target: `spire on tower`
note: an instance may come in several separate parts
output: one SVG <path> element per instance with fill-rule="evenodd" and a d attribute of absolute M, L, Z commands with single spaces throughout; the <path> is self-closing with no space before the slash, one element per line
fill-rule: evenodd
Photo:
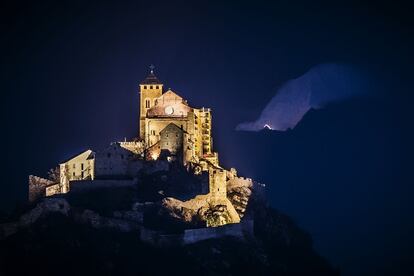
<path fill-rule="evenodd" d="M 152 64 L 149 66 L 150 72 L 146 78 L 139 84 L 162 84 L 155 75 L 154 72 L 155 66 Z"/>

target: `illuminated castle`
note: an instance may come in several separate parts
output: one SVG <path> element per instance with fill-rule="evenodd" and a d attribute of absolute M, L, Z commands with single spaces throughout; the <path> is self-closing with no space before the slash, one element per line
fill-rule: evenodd
<path fill-rule="evenodd" d="M 189 200 L 183 202 L 179 201 L 180 207 L 198 212 L 202 209 L 207 209 L 216 206 L 223 206 L 226 211 L 225 219 L 211 223 L 206 226 L 218 226 L 223 224 L 240 222 L 243 210 L 236 210 L 227 197 L 227 185 L 251 185 L 252 180 L 238 177 L 235 169 L 225 170 L 219 165 L 218 154 L 214 152 L 211 131 L 212 114 L 210 108 L 196 108 L 190 107 L 186 100 L 170 89 L 164 92 L 163 85 L 154 74 L 154 67 L 151 67 L 149 74 L 139 85 L 140 102 L 139 125 L 139 137 L 131 141 L 115 142 L 103 150 L 95 152 L 91 150 L 87 150 L 61 163 L 55 179 L 49 180 L 31 176 L 30 181 L 29 199 L 33 200 L 38 197 L 70 192 L 76 187 L 119 185 L 125 185 L 126 179 L 135 185 L 139 175 L 143 173 L 149 174 L 155 171 L 167 170 L 171 164 L 178 163 L 194 174 L 207 176 L 207 184 L 201 193 Z"/>

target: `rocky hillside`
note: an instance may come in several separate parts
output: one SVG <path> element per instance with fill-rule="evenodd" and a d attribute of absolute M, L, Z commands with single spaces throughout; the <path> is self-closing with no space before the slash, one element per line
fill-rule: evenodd
<path fill-rule="evenodd" d="M 189 244 L 172 244 L 161 246 L 152 244 L 142 238 L 142 231 L 158 231 L 173 236 L 186 230 L 201 227 L 205 218 L 197 219 L 200 215 L 209 216 L 211 220 L 222 219 L 225 213 L 220 206 L 197 213 L 186 212 L 180 201 L 169 198 L 168 188 L 162 183 L 169 183 L 170 175 L 156 176 L 144 179 L 148 184 L 144 194 L 142 187 L 102 188 L 80 193 L 71 193 L 40 200 L 12 216 L 4 217 L 0 223 L 0 275 L 21 275 L 26 272 L 32 275 L 217 275 L 245 275 L 250 272 L 259 275 L 336 275 L 340 273 L 313 250 L 311 237 L 297 226 L 290 218 L 269 207 L 261 194 L 251 186 L 240 183 L 229 183 L 228 198 L 236 207 L 237 212 L 244 215 L 242 220 L 254 220 L 254 231 L 243 238 L 228 236 L 213 238 Z M 147 187 L 155 187 L 152 191 Z M 166 192 L 160 194 L 160 189 Z"/>

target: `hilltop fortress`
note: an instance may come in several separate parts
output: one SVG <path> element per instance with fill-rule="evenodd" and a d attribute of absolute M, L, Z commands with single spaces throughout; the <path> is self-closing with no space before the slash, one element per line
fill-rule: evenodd
<path fill-rule="evenodd" d="M 211 135 L 212 113 L 209 108 L 193 108 L 181 97 L 170 89 L 163 91 L 163 85 L 151 70 L 148 75 L 139 85 L 140 107 L 138 136 L 130 141 L 114 142 L 96 152 L 88 149 L 62 162 L 54 169 L 50 170 L 48 179 L 29 175 L 29 203 L 9 216 L 0 219 L 0 259 L 5 268 L 0 270 L 20 275 L 20 267 L 26 267 L 43 275 L 80 274 L 139 275 L 171 275 L 241 275 L 254 273 L 264 275 L 339 275 L 339 270 L 334 269 L 313 250 L 310 235 L 303 231 L 287 216 L 272 208 L 265 197 L 265 185 L 239 176 L 234 168 L 228 170 L 222 167 L 217 154 L 214 150 Z"/>
<path fill-rule="evenodd" d="M 235 189 L 252 188 L 254 183 L 251 179 L 238 177 L 235 169 L 227 170 L 220 166 L 218 155 L 213 149 L 213 142 L 211 133 L 212 113 L 210 108 L 195 108 L 190 106 L 187 101 L 170 89 L 164 92 L 164 85 L 155 75 L 152 67 L 149 74 L 139 85 L 140 112 L 139 117 L 139 136 L 131 141 L 113 142 L 106 148 L 96 152 L 89 149 L 60 163 L 57 169 L 46 179 L 35 176 L 29 176 L 29 200 L 33 201 L 41 197 L 70 193 L 98 187 L 115 187 L 137 185 L 151 185 L 142 180 L 143 176 L 170 170 L 178 167 L 183 168 L 197 179 L 198 186 L 186 197 L 179 199 L 167 195 L 162 199 L 163 205 L 168 207 L 177 216 L 186 220 L 193 216 L 219 210 L 221 215 L 216 219 L 205 219 L 205 226 L 219 226 L 231 223 L 239 223 L 244 214 L 248 199 L 235 196 L 230 201 L 228 193 L 229 188 Z M 158 193 L 164 194 L 165 190 Z"/>

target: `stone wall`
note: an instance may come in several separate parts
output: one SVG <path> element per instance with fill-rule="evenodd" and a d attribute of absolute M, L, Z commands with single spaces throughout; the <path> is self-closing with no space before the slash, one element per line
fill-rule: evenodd
<path fill-rule="evenodd" d="M 192 142 L 193 149 L 192 150 L 193 155 L 198 157 L 202 157 L 203 152 L 202 151 L 202 141 L 201 137 L 198 137 L 197 133 L 199 133 L 199 127 L 197 127 L 201 125 L 201 120 L 199 116 L 196 114 L 198 114 L 198 110 L 197 109 L 193 109 L 192 111 L 188 113 L 188 126 L 186 130 L 188 132 L 190 137 L 189 137 Z"/>
<path fill-rule="evenodd" d="M 47 179 L 32 175 L 29 175 L 29 181 L 28 179 L 29 185 L 29 191 L 28 198 L 30 202 L 32 202 L 39 198 L 44 197 L 46 194 L 46 187 L 52 184 L 53 184 L 53 182 Z"/>
<path fill-rule="evenodd" d="M 87 191 L 92 189 L 101 188 L 123 187 L 133 186 L 138 182 L 135 180 L 80 180 L 78 181 L 70 181 L 70 191 L 73 192 L 80 192 Z"/>
<path fill-rule="evenodd" d="M 172 123 L 171 123 L 160 132 L 160 147 L 161 151 L 165 150 L 169 152 L 169 154 L 174 155 L 178 155 L 182 153 L 183 147 L 183 129 Z"/>
<path fill-rule="evenodd" d="M 209 191 L 212 197 L 226 198 L 226 171 L 222 169 L 216 168 L 211 167 L 213 166 L 209 166 L 209 181 L 210 191 Z"/>
<path fill-rule="evenodd" d="M 160 140 L 160 132 L 171 123 L 172 123 L 176 125 L 186 131 L 187 131 L 189 123 L 187 117 L 183 117 L 171 118 L 162 117 L 160 118 L 146 118 L 145 121 L 145 132 L 146 134 L 145 141 L 148 146 L 152 146 Z"/>
<path fill-rule="evenodd" d="M 60 183 L 62 186 L 62 193 L 67 193 L 69 190 L 69 181 L 74 180 L 90 179 L 94 179 L 95 172 L 94 171 L 95 166 L 94 163 L 94 152 L 91 150 L 86 150 L 78 155 L 60 164 Z"/>
<path fill-rule="evenodd" d="M 166 234 L 160 231 L 151 230 L 144 227 L 141 227 L 140 232 L 140 240 L 147 243 L 157 246 L 161 247 L 170 246 L 176 246 L 181 245 L 185 242 L 183 242 L 184 234 Z"/>
<path fill-rule="evenodd" d="M 141 155 L 144 151 L 145 147 L 145 145 L 143 141 L 124 141 L 122 142 L 117 142 L 121 147 L 137 155 Z"/>
<path fill-rule="evenodd" d="M 189 244 L 198 242 L 204 240 L 215 238 L 221 238 L 227 236 L 231 236 L 243 239 L 246 235 L 253 235 L 253 220 L 248 220 L 241 223 L 229 224 L 223 226 L 217 227 L 204 228 L 196 229 L 188 229 L 184 231 L 183 240 L 183 244 Z"/>
<path fill-rule="evenodd" d="M 146 228 L 142 227 L 140 233 L 140 239 L 145 242 L 158 246 L 162 246 L 185 245 L 196 243 L 204 240 L 221 238 L 228 237 L 235 237 L 240 239 L 244 239 L 249 236 L 253 235 L 254 228 L 254 224 L 252 220 L 247 220 L 240 223 L 232 224 L 228 224 L 223 226 L 210 228 L 188 229 L 181 234 L 167 234 L 163 232 L 151 230 Z"/>
<path fill-rule="evenodd" d="M 200 118 L 200 122 L 201 124 L 199 130 L 199 135 L 197 135 L 201 138 L 202 142 L 202 149 L 203 155 L 208 155 L 212 154 L 212 147 L 213 147 L 212 143 L 211 130 L 211 112 L 210 108 L 206 108 L 202 107 L 204 108 L 198 109 L 198 114 Z"/>
<path fill-rule="evenodd" d="M 153 160 L 157 160 L 159 158 L 161 151 L 160 143 L 158 142 L 157 142 L 146 150 L 145 155 L 145 160 L 149 161 Z"/>
<path fill-rule="evenodd" d="M 55 183 L 57 184 L 50 185 L 46 187 L 45 197 L 46 196 L 51 196 L 53 195 L 62 193 L 62 187 L 60 183 Z"/>
<path fill-rule="evenodd" d="M 219 166 L 218 153 L 216 152 L 215 152 L 208 154 L 204 154 L 202 158 L 206 160 L 215 166 L 217 167 Z"/>
<path fill-rule="evenodd" d="M 143 168 L 143 162 L 137 157 L 141 157 L 135 153 L 135 150 L 139 150 L 139 145 L 128 145 L 125 143 L 114 142 L 108 147 L 101 151 L 100 151 L 95 154 L 95 177 L 99 179 L 108 178 L 133 177 L 138 174 L 139 170 Z"/>

